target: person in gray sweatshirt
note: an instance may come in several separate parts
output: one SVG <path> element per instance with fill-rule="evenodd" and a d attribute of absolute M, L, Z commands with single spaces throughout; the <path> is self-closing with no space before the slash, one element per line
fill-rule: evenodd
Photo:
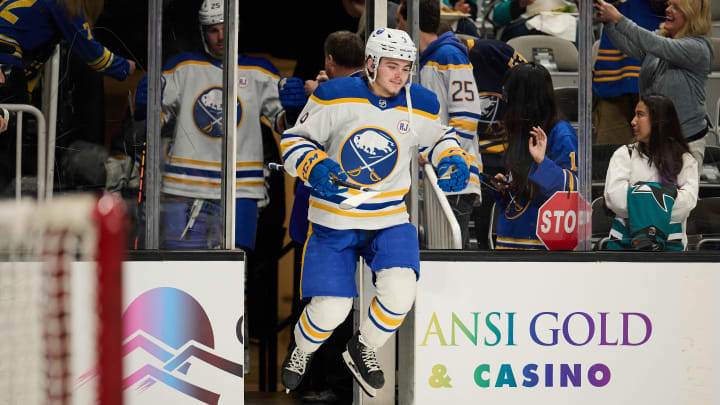
<path fill-rule="evenodd" d="M 640 27 L 620 13 L 613 5 L 601 0 L 594 0 L 595 17 L 604 24 L 604 29 L 615 46 L 627 55 L 643 61 L 639 75 L 639 95 L 657 93 L 669 97 L 676 106 L 684 137 L 688 140 L 691 154 L 698 160 L 698 167 L 701 172 L 709 123 L 707 117 L 705 84 L 712 69 L 713 49 L 707 37 L 712 32 L 710 4 L 708 0 L 670 0 L 665 12 L 665 21 L 657 32 L 652 32 Z"/>

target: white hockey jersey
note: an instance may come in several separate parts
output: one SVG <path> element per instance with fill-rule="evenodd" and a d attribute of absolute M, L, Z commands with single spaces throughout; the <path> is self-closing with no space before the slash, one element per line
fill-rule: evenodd
<path fill-rule="evenodd" d="M 418 159 L 411 153 L 413 145 L 428 146 L 428 158 L 435 166 L 444 156 L 461 155 L 469 162 L 469 156 L 460 147 L 453 129 L 442 125 L 439 116 L 439 105 L 434 93 L 414 83 L 411 89 L 413 117 L 410 121 L 404 88 L 396 97 L 382 98 L 373 94 L 363 78 L 347 77 L 330 80 L 321 84 L 311 96 L 295 126 L 285 131 L 282 136 L 281 147 L 286 171 L 307 181 L 310 172 L 316 163 L 326 156 L 338 162 L 350 181 L 382 192 L 368 202 L 350 210 L 339 209 L 340 202 L 358 191 L 352 190 L 330 197 L 323 197 L 311 192 L 308 215 L 310 222 L 336 229 L 363 229 L 374 230 L 408 222 L 408 215 L 405 200 L 411 181 L 409 166 L 412 159 Z M 414 131 L 410 130 L 411 121 Z"/>
<path fill-rule="evenodd" d="M 164 123 L 174 122 L 174 135 L 167 149 L 162 182 L 162 191 L 169 194 L 198 198 L 220 199 L 222 143 L 222 110 L 223 98 L 221 61 L 199 52 L 184 52 L 169 60 L 163 72 L 163 95 L 162 106 Z M 239 55 L 237 70 L 238 91 L 237 110 L 237 176 L 236 180 L 237 198 L 261 199 L 264 195 L 263 154 L 260 116 L 266 116 L 277 132 L 281 132 L 279 125 L 284 116 L 277 89 L 279 74 L 276 68 L 266 59 Z"/>
<path fill-rule="evenodd" d="M 483 170 L 482 161 L 479 151 L 477 130 L 478 122 L 482 115 L 477 86 L 474 78 L 472 65 L 467 57 L 467 50 L 451 31 L 440 36 L 427 47 L 420 56 L 420 83 L 427 88 L 435 93 L 441 106 L 440 119 L 443 124 L 453 127 L 456 131 L 461 147 L 471 156 L 470 177 L 468 185 L 464 190 L 445 194 L 465 194 L 472 193 L 481 194 L 479 173 Z"/>

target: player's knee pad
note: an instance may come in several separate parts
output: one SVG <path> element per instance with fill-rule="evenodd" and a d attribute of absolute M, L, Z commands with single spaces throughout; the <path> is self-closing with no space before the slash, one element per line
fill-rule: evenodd
<path fill-rule="evenodd" d="M 316 296 L 312 298 L 310 302 L 306 307 L 304 312 L 315 322 L 320 326 L 329 329 L 333 329 L 345 320 L 352 307 L 353 301 L 351 297 Z"/>
<path fill-rule="evenodd" d="M 346 318 L 352 307 L 353 299 L 348 297 L 338 297 L 316 296 L 310 302 L 303 310 L 294 330 L 294 335 L 296 343 L 303 351 L 309 352 L 313 352 L 330 337 L 335 328 L 341 324 Z"/>
<path fill-rule="evenodd" d="M 376 272 L 376 279 L 375 284 L 377 292 L 377 298 L 381 305 L 385 307 L 388 311 L 399 314 L 404 314 L 410 310 L 415 299 L 417 284 L 415 271 L 409 268 L 405 268 L 393 267 Z"/>

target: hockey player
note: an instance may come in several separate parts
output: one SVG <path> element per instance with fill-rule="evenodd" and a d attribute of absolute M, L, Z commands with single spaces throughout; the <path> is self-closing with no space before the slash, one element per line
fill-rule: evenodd
<path fill-rule="evenodd" d="M 164 125 L 174 123 L 173 136 L 167 149 L 162 180 L 161 244 L 166 249 L 205 249 L 219 246 L 220 226 L 220 206 L 222 119 L 223 0 L 204 0 L 198 14 L 204 52 L 182 52 L 167 62 L 163 72 L 162 107 Z M 236 220 L 235 245 L 245 249 L 254 249 L 258 203 L 264 196 L 263 156 L 260 117 L 265 116 L 277 132 L 282 132 L 286 124 L 278 88 L 280 76 L 277 70 L 267 59 L 239 55 L 237 65 L 238 96 L 237 107 Z M 138 88 L 136 119 L 142 117 L 146 107 L 146 78 Z M 297 79 L 299 86 L 288 86 L 304 100 L 302 81 Z"/>
<path fill-rule="evenodd" d="M 42 0 L 26 1 L 10 0 L 0 3 L 0 59 L 3 93 L 1 102 L 12 102 L 27 103 L 28 90 L 32 91 L 40 78 L 40 72 L 43 65 L 51 55 L 61 38 L 65 38 L 73 51 L 93 69 L 108 75 L 118 80 L 123 80 L 135 71 L 135 62 L 114 54 L 93 38 L 91 27 L 102 11 L 103 0 L 92 0 L 81 2 L 72 2 L 72 6 L 61 0 Z"/>
<path fill-rule="evenodd" d="M 541 65 L 533 62 L 519 64 L 507 72 L 503 85 L 503 96 L 505 103 L 503 122 L 507 130 L 508 148 L 505 154 L 506 173 L 497 173 L 496 178 L 510 183 L 509 187 L 494 180 L 494 186 L 503 192 L 496 194 L 496 203 L 499 210 L 496 249 L 540 250 L 545 249 L 536 232 L 539 208 L 557 191 L 577 191 L 577 134 L 569 122 L 558 120 L 558 113 L 550 73 Z"/>
<path fill-rule="evenodd" d="M 468 225 L 473 206 L 479 205 L 481 193 L 479 174 L 482 169 L 482 163 L 478 148 L 477 127 L 481 112 L 477 87 L 467 49 L 451 31 L 438 36 L 437 32 L 440 24 L 440 6 L 437 0 L 420 0 L 419 15 L 420 83 L 435 93 L 441 106 L 440 118 L 443 125 L 449 125 L 455 129 L 461 146 L 468 154 L 471 160 L 469 184 L 467 188 L 458 192 L 449 193 L 447 197 L 460 226 L 462 237 L 463 249 L 469 249 Z M 407 4 L 403 2 L 397 15 L 401 20 L 401 26 L 406 26 Z"/>
<path fill-rule="evenodd" d="M 373 272 L 377 293 L 361 322 L 359 331 L 348 341 L 343 358 L 360 385 L 372 397 L 384 384 L 384 376 L 376 357 L 376 351 L 397 329 L 414 302 L 419 266 L 418 232 L 409 221 L 404 198 L 409 189 L 411 149 L 414 145 L 428 146 L 428 159 L 439 168 L 440 185 L 446 192 L 465 188 L 469 175 L 469 156 L 461 149 L 453 130 L 443 126 L 439 118 L 440 106 L 433 92 L 409 82 L 417 50 L 406 32 L 393 29 L 377 29 L 367 40 L 365 51 L 365 78 L 348 77 L 331 80 L 319 85 L 303 110 L 296 126 L 283 133 L 281 147 L 287 172 L 304 180 L 312 189 L 309 212 L 310 228 L 305 246 L 301 284 L 301 297 L 310 299 L 294 329 L 295 344 L 291 345 L 282 367 L 282 382 L 289 391 L 298 386 L 316 350 L 346 317 L 357 294 L 354 276 L 358 256 L 363 256 Z M 333 176 L 373 188 L 381 193 L 367 203 L 350 210 L 342 210 L 339 203 L 354 193 L 331 182 Z"/>

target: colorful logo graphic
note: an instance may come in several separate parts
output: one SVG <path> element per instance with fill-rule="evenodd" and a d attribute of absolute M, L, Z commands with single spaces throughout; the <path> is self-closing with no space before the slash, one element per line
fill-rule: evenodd
<path fill-rule="evenodd" d="M 398 161 L 398 142 L 386 131 L 376 127 L 363 127 L 352 133 L 344 142 L 340 151 L 340 165 L 353 181 L 362 185 L 373 185 L 382 181 L 392 173 Z"/>
<path fill-rule="evenodd" d="M 128 307 L 123 316 L 123 355 L 126 367 L 123 383 L 123 390 L 132 388 L 141 393 L 156 388 L 169 389 L 180 392 L 205 404 L 218 404 L 221 395 L 209 387 L 208 381 L 212 379 L 243 378 L 243 365 L 229 360 L 215 354 L 215 339 L 209 318 L 197 300 L 185 292 L 175 288 L 162 287 L 149 290 L 137 297 Z M 95 375 L 91 370 L 80 378 L 80 385 Z M 130 362 L 132 369 L 126 369 Z M 238 332 L 243 329 L 238 325 Z"/>
<path fill-rule="evenodd" d="M 223 91 L 221 86 L 213 86 L 203 91 L 196 99 L 193 105 L 192 115 L 195 126 L 204 134 L 212 138 L 222 138 L 222 120 L 223 114 L 222 110 L 223 100 Z M 242 105 L 238 97 L 237 104 L 237 116 L 238 128 L 242 120 Z"/>

